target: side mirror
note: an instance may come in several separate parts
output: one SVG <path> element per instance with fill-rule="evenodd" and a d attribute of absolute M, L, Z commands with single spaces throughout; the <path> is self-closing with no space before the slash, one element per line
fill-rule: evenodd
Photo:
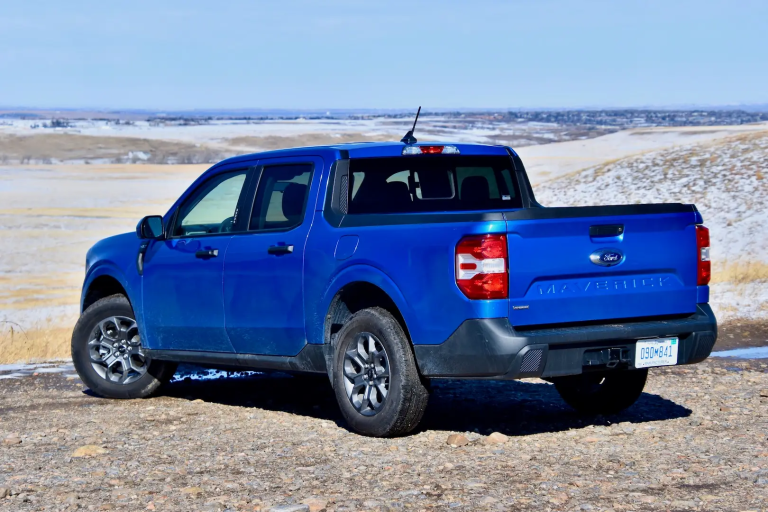
<path fill-rule="evenodd" d="M 153 216 L 146 216 L 139 222 L 136 229 L 137 235 L 140 239 L 146 239 L 159 240 L 165 237 L 163 220 L 162 216 L 155 215 Z"/>

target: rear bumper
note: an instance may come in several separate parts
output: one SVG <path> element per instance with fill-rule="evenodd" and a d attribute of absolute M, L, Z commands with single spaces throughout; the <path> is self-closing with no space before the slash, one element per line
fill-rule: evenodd
<path fill-rule="evenodd" d="M 515 330 L 506 318 L 467 320 L 441 345 L 414 345 L 415 354 L 420 371 L 424 377 L 511 379 L 530 377 L 553 377 L 579 374 L 585 371 L 606 369 L 599 359 L 601 349 L 620 349 L 621 361 L 616 368 L 634 368 L 635 343 L 638 339 L 671 336 L 679 337 L 678 364 L 691 364 L 701 362 L 709 356 L 717 337 L 716 319 L 708 304 L 698 304 L 695 314 L 684 318 L 551 328 Z"/>

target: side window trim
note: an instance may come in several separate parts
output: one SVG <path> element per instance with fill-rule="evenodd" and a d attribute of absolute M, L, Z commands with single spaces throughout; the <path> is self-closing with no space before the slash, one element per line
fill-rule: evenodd
<path fill-rule="evenodd" d="M 250 200 L 250 204 L 247 209 L 248 213 L 245 228 L 245 232 L 249 234 L 287 232 L 298 228 L 304 224 L 306 220 L 306 215 L 313 183 L 316 175 L 316 165 L 314 161 L 310 160 L 296 160 L 294 161 L 285 161 L 274 163 L 261 162 L 254 168 L 254 172 L 252 192 L 249 194 Z M 251 223 L 259 192 L 259 187 L 262 183 L 265 168 L 288 166 L 297 166 L 299 165 L 306 165 L 310 167 L 310 175 L 307 187 L 307 193 L 304 199 L 304 204 L 302 208 L 301 221 L 299 224 L 286 228 L 281 227 L 277 228 L 255 228 L 251 226 Z"/>
<path fill-rule="evenodd" d="M 201 238 L 216 236 L 220 236 L 223 234 L 234 234 L 243 232 L 242 226 L 243 222 L 244 201 L 247 197 L 247 193 L 253 179 L 254 167 L 249 167 L 229 169 L 213 175 L 198 185 L 176 208 L 170 220 L 167 239 L 178 239 Z M 190 199 L 194 199 L 199 190 L 206 186 L 210 181 L 218 178 L 223 175 L 240 172 L 245 170 L 245 180 L 239 195 L 235 212 L 235 222 L 233 226 L 233 231 L 225 233 L 214 233 L 183 235 L 176 235 L 174 234 L 178 226 L 180 212 Z"/>

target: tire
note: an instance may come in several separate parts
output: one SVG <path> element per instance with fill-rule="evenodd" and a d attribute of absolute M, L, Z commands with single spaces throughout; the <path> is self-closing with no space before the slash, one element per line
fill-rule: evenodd
<path fill-rule="evenodd" d="M 351 316 L 338 333 L 334 349 L 333 374 L 334 391 L 343 416 L 352 429 L 364 435 L 376 437 L 389 437 L 403 435 L 413 430 L 421 421 L 430 395 L 421 380 L 410 343 L 401 326 L 391 314 L 382 308 L 368 308 L 360 311 Z M 358 372 L 360 380 L 374 383 L 370 388 L 370 398 L 366 404 L 366 391 L 361 391 L 353 384 L 360 381 L 350 378 Z M 371 354 L 375 364 L 368 364 L 368 374 L 364 371 L 362 366 L 353 362 L 366 360 L 363 354 Z M 361 346 L 374 349 L 363 351 L 359 350 Z M 358 359 L 352 357 L 353 352 L 358 354 Z M 385 396 L 381 389 L 387 390 Z"/>
<path fill-rule="evenodd" d="M 565 402 L 579 412 L 587 414 L 610 414 L 617 413 L 633 405 L 642 394 L 647 378 L 648 372 L 647 368 L 637 370 L 622 370 L 604 373 L 590 373 L 553 379 L 556 389 Z"/>
<path fill-rule="evenodd" d="M 128 299 L 122 295 L 113 295 L 97 301 L 85 310 L 74 328 L 71 345 L 72 357 L 75 368 L 81 379 L 91 391 L 103 397 L 123 399 L 148 397 L 171 379 L 176 369 L 177 364 L 160 361 L 152 361 L 143 356 L 133 311 Z M 105 330 L 114 335 L 115 342 L 121 346 L 120 350 L 109 348 L 112 338 L 106 337 Z M 115 323 L 114 319 L 120 324 L 118 331 L 114 329 Z M 118 342 L 121 337 L 130 340 L 123 343 Z M 111 361 L 115 363 L 109 368 L 106 363 Z M 129 346 L 125 352 L 121 352 L 125 346 Z M 100 356 L 100 350 L 104 355 Z"/>

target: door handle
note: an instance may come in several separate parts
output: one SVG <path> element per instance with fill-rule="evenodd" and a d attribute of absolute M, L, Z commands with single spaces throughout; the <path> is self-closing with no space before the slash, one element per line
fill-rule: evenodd
<path fill-rule="evenodd" d="M 589 227 L 589 235 L 593 238 L 614 237 L 621 236 L 624 232 L 624 225 L 594 225 Z"/>
<path fill-rule="evenodd" d="M 218 255 L 218 249 L 209 249 L 205 250 L 200 250 L 195 252 L 195 256 L 196 258 L 207 259 L 215 257 L 219 256 Z"/>
<path fill-rule="evenodd" d="M 294 245 L 277 245 L 275 246 L 270 246 L 268 249 L 268 253 L 277 255 L 284 254 L 288 254 L 293 253 Z"/>

